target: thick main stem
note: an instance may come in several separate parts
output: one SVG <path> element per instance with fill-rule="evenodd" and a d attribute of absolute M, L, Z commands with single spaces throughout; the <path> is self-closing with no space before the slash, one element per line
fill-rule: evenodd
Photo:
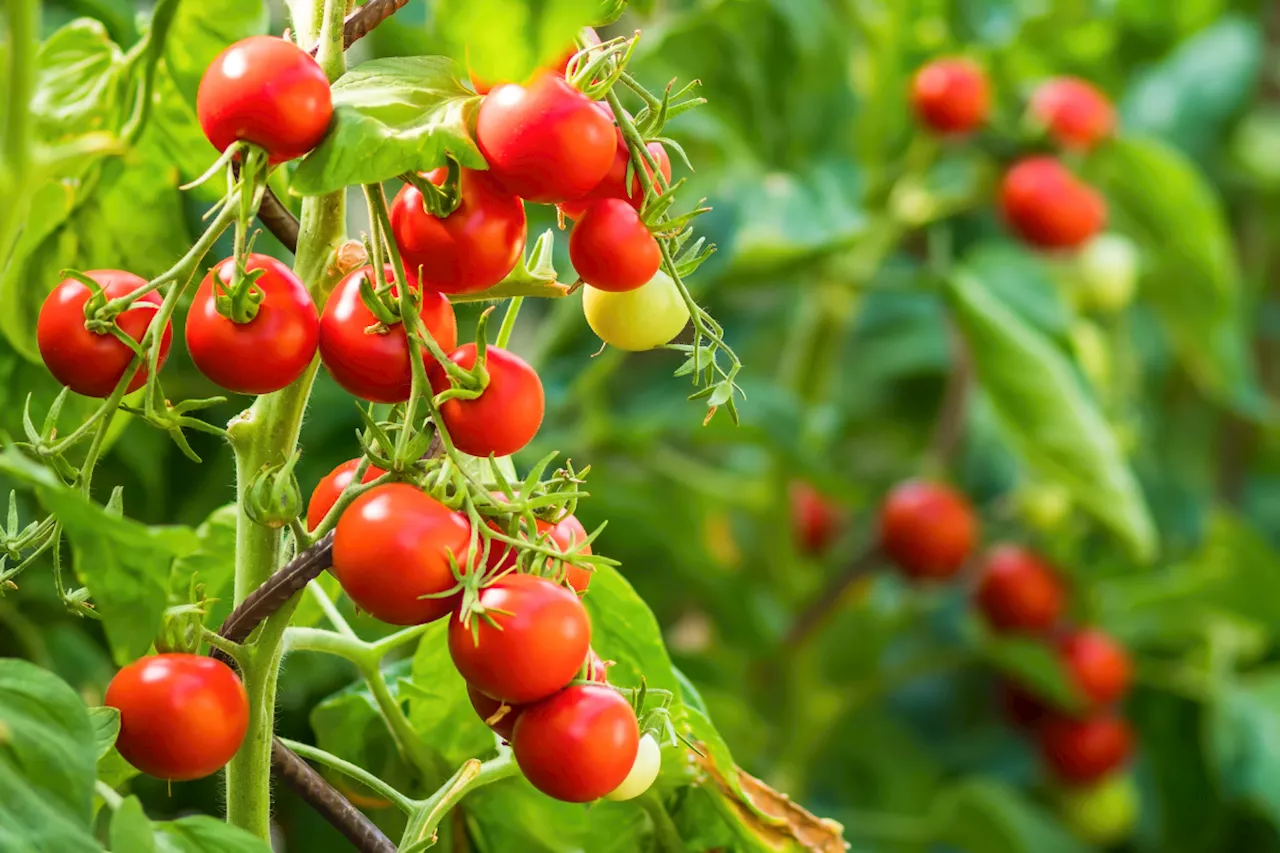
<path fill-rule="evenodd" d="M 289 388 L 261 397 L 229 426 L 229 436 L 237 458 L 238 512 L 235 581 L 235 600 L 238 604 L 270 577 L 282 561 L 283 531 L 256 525 L 245 512 L 245 492 L 254 475 L 266 466 L 282 463 L 294 452 L 316 370 L 316 364 Z M 270 832 L 270 776 L 276 683 L 282 652 L 281 638 L 295 607 L 283 607 L 267 621 L 249 647 L 243 674 L 250 701 L 250 726 L 243 746 L 227 768 L 227 820 L 267 840 Z M 343 238 L 345 222 L 344 194 L 340 192 L 304 200 L 294 271 L 307 283 L 318 305 L 332 288 L 332 260 Z M 319 31 L 299 33 L 302 44 L 318 43 L 317 59 L 332 82 L 346 69 L 343 54 L 343 17 L 346 4 L 340 0 L 318 0 L 312 26 L 319 25 Z"/>
<path fill-rule="evenodd" d="M 0 258 L 8 258 L 26 208 L 26 193 L 24 188 L 30 168 L 31 148 L 31 125 L 30 102 L 35 85 L 36 63 L 41 5 L 37 0 L 6 0 L 4 5 L 8 36 L 8 83 L 0 144 L 0 189 L 7 198 L 6 204 L 0 206 Z"/>

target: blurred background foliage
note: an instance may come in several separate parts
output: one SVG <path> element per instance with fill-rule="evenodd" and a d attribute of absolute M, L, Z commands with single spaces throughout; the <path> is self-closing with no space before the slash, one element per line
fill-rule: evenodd
<path fill-rule="evenodd" d="M 597 542 L 655 611 L 675 662 L 697 688 L 740 765 L 818 813 L 841 821 L 854 851 L 1049 852 L 1091 849 L 1063 818 L 1030 749 L 1004 724 L 994 699 L 1000 670 L 1053 680 L 1052 662 L 1014 653 L 977 631 L 964 587 L 914 590 L 887 573 L 860 582 L 813 640 L 797 648 L 782 643 L 795 618 L 874 537 L 874 508 L 889 485 L 914 474 L 942 475 L 963 486 L 983 511 L 986 540 L 1016 539 L 1044 551 L 1073 579 L 1075 615 L 1120 637 L 1137 657 L 1138 687 L 1126 708 L 1141 744 L 1132 771 L 1141 799 L 1137 830 L 1121 849 L 1175 853 L 1280 850 L 1280 455 L 1274 419 L 1280 315 L 1276 290 L 1280 213 L 1280 17 L 1271 4 L 1247 0 L 653 0 L 635 4 L 609 34 L 644 28 L 634 68 L 648 84 L 701 79 L 708 104 L 672 124 L 697 171 L 676 164 L 690 200 L 705 196 L 715 209 L 699 222 L 720 250 L 691 282 L 746 363 L 741 427 L 720 418 L 702 427 L 702 405 L 686 401 L 672 353 L 599 353 L 575 297 L 527 306 L 513 344 L 541 370 L 550 401 L 546 426 L 517 464 L 557 448 L 591 470 L 583 522 L 610 525 Z M 80 199 L 59 184 L 40 197 L 0 283 L 0 429 L 19 436 L 24 397 L 42 414 L 59 389 L 31 356 L 34 311 L 62 268 L 118 266 L 154 276 L 186 250 L 210 195 L 176 190 L 213 160 L 189 109 L 201 70 L 228 41 L 284 24 L 283 10 L 252 0 L 184 2 L 160 66 L 161 110 L 123 157 L 86 156 L 78 166 L 96 188 Z M 1140 297 L 1121 312 L 1094 311 L 1066 260 L 1035 257 L 1008 237 L 990 202 L 1002 165 L 1018 153 L 1026 96 L 1039 80 L 1066 73 L 1095 81 L 1120 107 L 1121 139 L 1073 162 L 1109 197 L 1112 227 L 1141 250 Z M 126 513 L 142 522 L 199 525 L 219 536 L 217 509 L 233 498 L 232 454 L 214 438 L 193 436 L 197 466 L 154 430 L 126 426 L 100 469 L 101 498 L 123 485 Z M 300 655 L 288 661 L 279 699 L 281 730 L 395 774 L 392 746 L 345 665 Z M 49 666 L 92 699 L 114 671 L 97 625 L 67 614 L 36 570 L 0 602 L 0 650 Z M 999 103 L 993 131 L 977 145 L 939 143 L 916 130 L 905 102 L 910 74 L 928 58 L 956 52 L 978 58 L 990 71 Z M 129 0 L 51 0 L 45 3 L 46 52 L 89 47 L 105 65 L 139 40 L 138 7 Z M 322 375 L 305 424 L 299 476 L 305 488 L 357 451 L 354 403 Z M 431 52 L 457 35 L 434 26 L 438 4 L 414 1 L 354 49 L 354 59 Z M 1026 397 L 1052 361 L 1106 419 L 1101 449 L 1083 451 L 1056 404 Z M 809 482 L 840 506 L 840 537 L 821 557 L 802 553 L 792 533 L 790 494 L 794 481 Z M 139 782 L 152 809 L 217 809 L 217 786 Z M 280 820 L 290 850 L 333 840 L 330 830 L 284 795 Z M 175 344 L 166 384 L 174 400 L 215 394 Z M 109 127 L 113 117 L 40 112 L 36 122 L 68 133 Z M 938 438 L 941 402 L 966 387 L 955 448 Z M 938 287 L 938 265 L 960 265 L 968 283 L 958 300 Z M 1013 326 L 1044 346 L 1029 354 L 992 341 Z M 1109 491 L 1105 477 L 1132 469 L 1137 487 Z M 504 2 L 476 0 L 473 11 L 500 21 Z M 538 849 L 571 850 L 562 839 L 522 837 Z M 108 74 L 41 85 L 113 85 Z M 209 418 L 226 421 L 245 403 L 238 399 Z M 265 234 L 258 246 L 285 255 Z"/>

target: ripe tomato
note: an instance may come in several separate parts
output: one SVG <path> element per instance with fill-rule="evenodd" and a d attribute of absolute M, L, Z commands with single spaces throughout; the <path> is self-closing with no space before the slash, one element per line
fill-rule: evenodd
<path fill-rule="evenodd" d="M 1003 544 L 990 549 L 982 567 L 975 596 L 977 606 L 993 629 L 1000 632 L 1021 632 L 1040 633 L 1052 628 L 1064 609 L 1066 592 L 1056 572 L 1029 550 L 1013 544 Z"/>
<path fill-rule="evenodd" d="M 1115 131 L 1115 112 L 1110 100 L 1103 93 L 1086 81 L 1073 77 L 1063 77 L 1050 80 L 1040 85 L 1033 94 L 1030 104 L 1031 115 L 1044 126 L 1057 142 L 1065 147 L 1086 150 Z"/>
<path fill-rule="evenodd" d="M 584 196 L 604 179 L 616 154 L 616 135 L 613 125 L 593 104 L 590 99 L 566 83 L 561 75 L 544 71 L 527 86 L 503 83 L 486 96 L 477 114 L 476 141 L 496 181 L 509 192 L 537 203 L 557 203 Z"/>
<path fill-rule="evenodd" d="M 412 371 L 409 359 L 409 347 L 403 324 L 398 323 L 380 332 L 370 331 L 378 326 L 378 320 L 361 299 L 360 288 L 362 280 L 369 278 L 372 285 L 373 267 L 366 266 L 351 273 L 341 280 L 326 305 L 320 321 L 319 350 L 324 364 L 338 384 L 357 397 L 374 402 L 393 403 L 406 401 L 411 393 Z M 419 290 L 415 275 L 406 268 L 411 289 L 420 293 L 419 314 L 425 326 L 446 353 L 457 345 L 457 327 L 454 311 L 446 296 L 434 290 Z M 424 347 L 422 354 L 424 364 L 435 363 Z M 386 281 L 394 282 L 392 267 L 386 266 Z"/>
<path fill-rule="evenodd" d="M 626 179 L 631 160 L 630 153 L 621 129 L 616 129 L 617 144 L 613 163 L 605 177 L 595 188 L 582 198 L 560 204 L 559 208 L 566 217 L 576 220 L 585 212 L 591 201 L 610 198 L 625 199 L 637 210 L 643 205 L 645 190 L 638 172 L 633 174 L 629 192 Z M 668 183 L 671 178 L 671 161 L 663 145 L 656 141 L 647 143 L 646 147 L 657 163 L 660 171 Z M 612 111 L 608 105 L 597 101 L 597 106 L 610 121 L 614 121 Z M 654 173 L 652 169 L 646 162 L 644 168 L 652 179 Z M 655 182 L 657 189 L 661 193 L 661 182 Z"/>
<path fill-rule="evenodd" d="M 545 402 L 541 380 L 531 366 L 518 356 L 495 346 L 487 346 L 486 365 L 490 382 L 478 398 L 469 400 L 453 399 L 445 401 L 439 408 L 442 421 L 457 448 L 474 456 L 509 455 L 523 448 L 536 434 L 544 416 Z M 450 353 L 450 359 L 465 368 L 472 369 L 476 360 L 476 344 L 467 343 Z M 450 387 L 448 375 L 438 364 L 433 364 L 429 375 L 433 391 L 438 394 Z"/>
<path fill-rule="evenodd" d="M 103 703 L 120 711 L 120 730 L 116 745 L 122 755 L 133 767 L 158 778 L 176 781 L 192 780 L 210 775 L 220 769 L 235 755 L 244 739 L 249 721 L 249 698 L 238 676 L 229 666 L 214 658 L 188 654 L 160 654 L 142 658 L 121 669 L 110 681 Z"/>
<path fill-rule="evenodd" d="M 634 290 L 617 293 L 602 290 L 589 286 L 583 288 L 583 311 L 589 326 L 604 343 L 626 351 L 643 351 L 663 346 L 676 338 L 691 319 L 689 309 L 674 281 L 661 269 L 647 284 Z"/>
<path fill-rule="evenodd" d="M 971 553 L 978 535 L 978 522 L 972 506 L 962 494 L 944 484 L 913 480 L 898 484 L 889 492 L 882 506 L 880 516 L 880 544 L 883 551 L 908 577 L 918 580 L 945 580 L 957 573 Z"/>
<path fill-rule="evenodd" d="M 408 272 L 418 275 L 423 286 L 446 293 L 469 293 L 487 289 L 503 279 L 521 258 L 526 242 L 526 219 L 523 204 L 518 197 L 503 192 L 486 172 L 462 169 L 459 183 L 460 205 L 442 220 L 424 210 L 422 193 L 411 185 L 405 185 L 393 202 L 390 213 L 393 233 Z M 448 169 L 439 168 L 423 176 L 439 186 L 444 182 Z"/>
<path fill-rule="evenodd" d="M 554 524 L 538 519 L 538 533 L 548 532 L 552 543 L 564 554 L 572 553 L 578 543 L 584 543 L 576 551 L 577 556 L 589 556 L 593 553 L 591 546 L 587 541 L 589 535 L 582 523 L 572 514 L 568 514 Z M 585 592 L 588 588 L 594 571 L 557 561 L 548 565 L 550 569 L 558 577 L 562 570 L 569 585 L 577 592 Z"/>
<path fill-rule="evenodd" d="M 112 334 L 99 334 L 86 329 L 84 308 L 91 296 L 89 288 L 77 279 L 67 278 L 52 291 L 43 304 L 38 318 L 37 341 L 43 361 L 55 379 L 83 396 L 104 398 L 109 396 L 135 359 L 134 352 Z M 160 295 L 153 291 L 140 298 L 128 309 L 116 317 L 117 326 L 137 342 L 141 340 L 162 302 Z M 101 286 L 108 300 L 124 296 L 147 283 L 142 278 L 121 270 L 93 270 L 86 275 Z M 148 369 L 145 362 L 138 366 L 126 389 L 131 392 L 141 387 L 147 382 Z M 161 338 L 158 366 L 163 366 L 169 351 L 172 335 L 171 327 L 167 324 Z"/>
<path fill-rule="evenodd" d="M 442 596 L 457 584 L 450 562 L 451 556 L 464 571 L 469 563 L 471 528 L 466 516 L 452 510 L 409 484 L 393 483 L 379 486 L 355 499 L 338 521 L 333 546 L 333 572 L 346 593 L 360 609 L 389 624 L 408 625 L 428 623 L 448 614 L 458 601 L 459 595 Z"/>
<path fill-rule="evenodd" d="M 469 699 L 478 716 L 496 733 L 510 742 L 516 721 L 526 706 L 506 704 L 486 695 L 468 683 L 467 690 Z M 607 670 L 605 664 L 594 650 L 589 651 L 586 680 L 607 684 Z"/>
<path fill-rule="evenodd" d="M 307 511 L 307 525 L 309 530 L 315 530 L 320 523 L 338 501 L 342 493 L 351 483 L 361 460 L 357 458 L 343 463 L 336 467 L 318 483 L 309 500 Z M 386 472 L 370 464 L 362 480 L 363 483 L 369 483 Z"/>
<path fill-rule="evenodd" d="M 633 799 L 645 793 L 655 782 L 661 770 L 661 752 L 658 742 L 651 733 L 645 733 L 640 739 L 636 756 L 625 780 L 615 789 L 604 797 L 611 801 L 625 801 Z"/>
<path fill-rule="evenodd" d="M 316 60 L 292 42 L 272 36 L 253 36 L 234 43 L 215 58 L 201 79 L 197 95 L 197 114 L 206 137 L 221 152 L 238 140 L 254 143 L 266 150 L 273 165 L 300 157 L 318 145 L 327 132 L 333 112 L 329 81 Z"/>
<path fill-rule="evenodd" d="M 306 287 L 287 265 L 267 255 L 250 254 L 246 262 L 247 271 L 266 270 L 254 283 L 264 294 L 257 313 L 249 323 L 239 324 L 217 312 L 214 276 L 218 276 L 224 285 L 231 283 L 235 268 L 235 258 L 229 258 L 210 270 L 198 288 L 186 324 L 186 340 L 193 362 L 204 375 L 222 388 L 244 394 L 267 394 L 285 387 L 302 375 L 314 358 L 319 339 L 319 318 L 314 304 Z"/>
<path fill-rule="evenodd" d="M 566 802 L 591 802 L 619 788 L 627 778 L 638 754 L 640 737 L 635 713 L 629 702 L 609 687 L 594 685 L 572 685 L 525 709 L 516 723 L 513 746 L 516 761 L 530 783 L 547 795 Z"/>
<path fill-rule="evenodd" d="M 918 70 L 912 82 L 911 102 L 917 116 L 924 125 L 936 132 L 946 134 L 962 134 L 974 130 L 986 120 L 990 109 L 990 94 L 988 81 L 984 71 L 977 63 L 965 58 L 942 58 L 929 63 Z"/>
<path fill-rule="evenodd" d="M 793 535 L 801 553 L 817 555 L 825 552 L 839 533 L 840 513 L 838 507 L 809 483 L 797 480 L 791 484 L 790 495 Z"/>
<path fill-rule="evenodd" d="M 1080 629 L 1067 634 L 1059 639 L 1057 646 L 1063 662 L 1080 692 L 1095 706 L 1103 706 L 1121 699 L 1128 691 L 1131 680 L 1131 665 L 1128 654 L 1114 639 L 1098 629 Z"/>
<path fill-rule="evenodd" d="M 570 260 L 581 278 L 596 289 L 614 292 L 634 290 L 648 283 L 659 270 L 663 258 L 656 239 L 642 221 L 639 214 L 626 200 L 604 199 L 590 204 L 573 228 L 569 240 Z"/>
<path fill-rule="evenodd" d="M 1104 227 L 1107 215 L 1105 201 L 1095 190 L 1076 178 L 1056 158 L 1045 156 L 1032 156 L 1019 161 L 1005 174 L 1000 193 L 1000 201 L 1004 217 L 1014 231 L 1027 243 L 1042 249 L 1074 249 L 1083 245 Z"/>
<path fill-rule="evenodd" d="M 1095 782 L 1122 766 L 1132 753 L 1134 735 L 1125 720 L 1113 714 L 1105 714 L 1082 720 L 1073 719 L 1066 716 L 1052 715 L 1042 723 L 1039 732 L 1039 743 L 1042 755 L 1050 771 L 1058 778 L 1067 783 L 1084 784 Z"/>
<path fill-rule="evenodd" d="M 1131 836 L 1138 818 L 1139 798 L 1132 778 L 1126 774 L 1114 774 L 1093 785 L 1068 788 L 1058 792 L 1059 806 L 1065 823 L 1078 835 L 1090 843 L 1102 847 L 1109 847 L 1123 841 Z"/>
<path fill-rule="evenodd" d="M 508 703 L 523 704 L 547 697 L 577 677 L 590 651 L 590 624 L 585 608 L 574 593 L 542 577 L 513 573 L 501 577 L 479 592 L 479 602 L 487 612 L 483 615 L 473 614 L 469 624 L 463 624 L 456 613 L 450 621 L 448 637 L 450 652 L 457 669 L 470 684 L 487 695 Z"/>
<path fill-rule="evenodd" d="M 559 57 L 552 63 L 546 66 L 546 70 L 562 75 L 566 74 L 568 64 L 579 50 L 576 43 L 571 43 Z M 478 94 L 486 94 L 491 91 L 495 84 L 481 78 L 468 66 L 468 71 L 473 87 Z M 582 36 L 588 47 L 600 45 L 601 40 L 598 34 L 593 28 L 588 27 L 583 29 Z"/>
<path fill-rule="evenodd" d="M 1015 728 L 1029 732 L 1034 732 L 1043 720 L 1052 712 L 1052 708 L 1037 696 L 1014 682 L 1003 682 L 1000 687 L 1000 704 L 1006 720 Z"/>

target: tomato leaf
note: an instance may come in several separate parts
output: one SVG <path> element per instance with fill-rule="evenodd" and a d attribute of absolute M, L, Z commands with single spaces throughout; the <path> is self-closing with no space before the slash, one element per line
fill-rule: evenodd
<path fill-rule="evenodd" d="M 135 796 L 130 796 L 123 801 L 112 817 L 110 828 L 110 843 L 112 850 L 127 850 L 142 853 L 152 853 L 156 850 L 155 837 L 140 800 Z"/>
<path fill-rule="evenodd" d="M 48 671 L 19 659 L 0 659 L 0 803 L 0 849 L 56 853 L 102 850 L 91 835 L 92 797 L 97 746 L 94 729 L 82 700 L 70 686 Z"/>
<path fill-rule="evenodd" d="M 189 602 L 193 581 L 200 589 L 200 594 L 212 602 L 203 624 L 216 629 L 230 612 L 233 605 L 232 587 L 234 578 L 237 509 L 234 504 L 228 504 L 213 511 L 195 531 L 199 546 L 194 551 L 175 560 L 169 577 L 169 599 L 176 604 Z"/>
<path fill-rule="evenodd" d="M 468 795 L 464 809 L 478 853 L 505 853 L 516 850 L 543 853 L 575 853 L 580 850 L 595 853 L 641 853 L 651 848 L 646 843 L 647 818 L 644 811 L 635 801 L 618 803 L 600 800 L 585 811 L 581 806 L 555 801 L 537 791 L 522 777 L 481 788 Z"/>
<path fill-rule="evenodd" d="M 138 798 L 133 796 L 125 799 L 113 816 L 110 828 L 111 850 L 132 853 L 152 853 L 159 850 L 165 853 L 270 853 L 271 848 L 266 842 L 244 830 L 208 816 L 200 815 L 169 821 L 152 821 L 148 819 Z"/>
<path fill-rule="evenodd" d="M 976 374 L 1015 450 L 1024 463 L 1043 479 L 1064 485 L 1078 502 L 1125 542 L 1134 558 L 1145 563 L 1153 557 L 1157 546 L 1156 532 L 1137 482 L 1095 401 L 1086 394 L 1065 356 L 1037 331 L 998 301 L 976 277 L 963 271 L 949 279 L 947 290 L 954 317 L 972 353 Z"/>
<path fill-rule="evenodd" d="M 306 196 L 333 192 L 350 185 L 381 182 L 408 171 L 425 171 L 443 165 L 449 155 L 468 168 L 483 169 L 487 167 L 468 131 L 469 116 L 479 99 L 458 82 L 459 68 L 453 61 L 443 57 L 406 57 L 375 60 L 354 67 L 333 85 L 334 118 L 326 139 L 302 160 L 292 178 L 292 189 Z"/>
<path fill-rule="evenodd" d="M 1272 666 L 1249 677 L 1241 683 L 1228 688 L 1211 707 L 1209 726 L 1209 755 L 1225 795 L 1243 800 L 1261 810 L 1273 823 L 1280 820 L 1280 763 L 1276 762 L 1269 748 L 1280 736 L 1280 672 Z"/>
<path fill-rule="evenodd" d="M 980 779 L 970 779 L 942 792 L 933 807 L 940 825 L 939 841 L 968 853 L 1021 853 L 1034 850 L 1038 853 L 1087 853 L 1092 849 L 1070 835 L 1047 814 L 1023 798 L 1013 789 L 999 783 Z"/>
<path fill-rule="evenodd" d="M 439 620 L 423 634 L 413 658 L 410 680 L 400 682 L 402 692 L 409 699 L 409 720 L 414 729 L 450 765 L 455 765 L 470 757 L 479 757 L 491 752 L 495 742 L 493 733 L 475 713 L 467 695 L 465 682 L 453 664 L 448 648 L 447 636 L 448 620 Z"/>
<path fill-rule="evenodd" d="M 95 739 L 97 747 L 97 759 L 102 759 L 113 747 L 120 730 L 120 712 L 114 708 L 102 706 L 89 709 L 89 716 L 94 728 Z"/>
<path fill-rule="evenodd" d="M 1068 676 L 1059 658 L 1050 647 L 1041 641 L 1016 637 L 1001 637 L 987 634 L 978 641 L 978 650 L 985 659 L 1011 680 L 1030 689 L 1064 710 L 1075 710 L 1081 706 L 1081 698 Z"/>

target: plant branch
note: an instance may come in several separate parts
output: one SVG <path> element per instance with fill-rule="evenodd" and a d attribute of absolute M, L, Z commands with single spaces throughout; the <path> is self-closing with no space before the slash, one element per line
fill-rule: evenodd
<path fill-rule="evenodd" d="M 421 808 L 410 821 L 400 842 L 399 849 L 404 853 L 422 850 L 434 843 L 440 822 L 468 793 L 477 788 L 516 775 L 519 771 L 510 748 L 503 745 L 497 757 L 483 763 L 473 758 L 466 761 L 451 779 L 422 804 Z"/>
<path fill-rule="evenodd" d="M 881 554 L 878 547 L 870 547 L 853 559 L 843 571 L 832 577 L 810 604 L 796 619 L 783 641 L 784 649 L 793 650 L 800 648 L 818 632 L 832 615 L 841 607 L 848 592 L 859 580 L 873 572 L 881 559 Z"/>
<path fill-rule="evenodd" d="M 368 34 L 397 11 L 407 5 L 410 0 L 370 0 L 346 18 L 344 25 L 344 49 L 350 48 L 352 44 Z"/>
<path fill-rule="evenodd" d="M 316 771 L 282 742 L 278 737 L 272 743 L 271 764 L 273 773 L 353 844 L 362 853 L 395 853 L 397 847 L 371 821 Z"/>
<path fill-rule="evenodd" d="M 960 332 L 953 325 L 948 324 L 948 334 L 951 345 L 952 359 L 928 452 L 928 462 L 942 471 L 949 465 L 959 447 L 963 433 L 969 395 L 973 381 L 973 368 L 971 356 Z"/>

